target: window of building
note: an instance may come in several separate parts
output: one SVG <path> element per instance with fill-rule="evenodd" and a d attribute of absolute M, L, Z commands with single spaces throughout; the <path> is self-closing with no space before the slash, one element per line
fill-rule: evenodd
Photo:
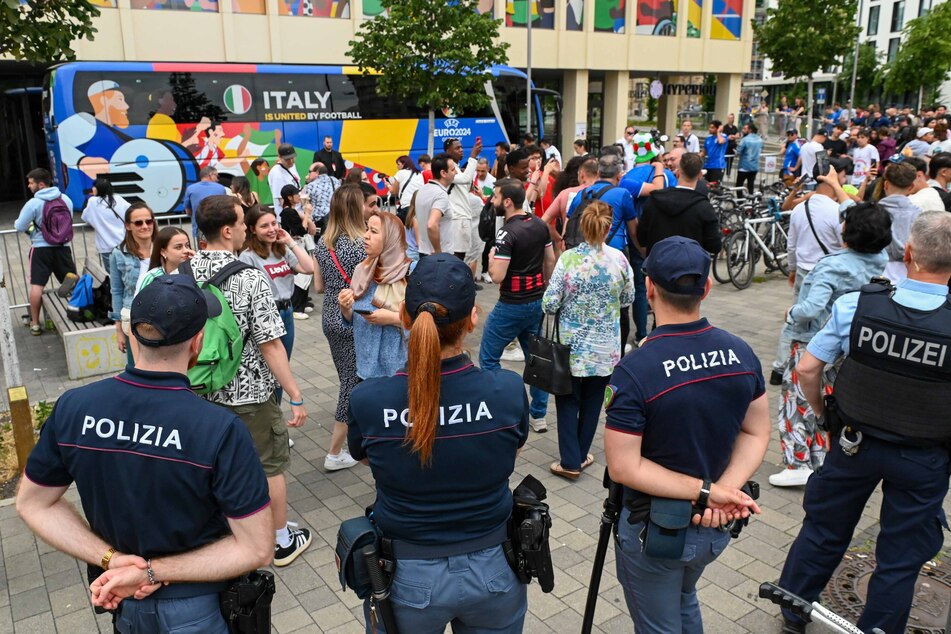
<path fill-rule="evenodd" d="M 232 4 L 232 11 L 235 13 L 251 14 L 264 15 L 266 12 L 266 0 L 231 0 Z"/>
<path fill-rule="evenodd" d="M 867 31 L 867 35 L 872 36 L 878 33 L 880 10 L 880 6 L 871 6 L 869 12 Z"/>
<path fill-rule="evenodd" d="M 546 2 L 539 0 L 529 0 L 512 4 L 508 2 L 505 17 L 505 27 L 525 27 L 527 23 L 527 12 L 530 8 L 533 29 L 554 29 L 555 11 L 554 3 Z"/>
<path fill-rule="evenodd" d="M 131 0 L 131 9 L 166 10 L 192 11 L 205 12 L 218 12 L 218 0 L 195 0 L 191 2 L 186 2 L 186 0 Z"/>
<path fill-rule="evenodd" d="M 903 26 L 904 20 L 904 16 L 905 0 L 899 0 L 893 4 L 891 20 L 891 32 L 900 32 Z"/>
<path fill-rule="evenodd" d="M 889 40 L 888 50 L 887 57 L 887 61 L 890 62 L 894 60 L 897 55 L 898 50 L 900 45 L 900 37 L 896 37 Z"/>
<path fill-rule="evenodd" d="M 932 0 L 920 0 L 919 7 L 918 16 L 921 17 L 927 13 L 931 10 Z"/>

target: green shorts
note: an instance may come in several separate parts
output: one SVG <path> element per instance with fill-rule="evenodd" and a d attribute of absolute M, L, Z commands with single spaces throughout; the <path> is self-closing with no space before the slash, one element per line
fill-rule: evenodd
<path fill-rule="evenodd" d="M 289 467 L 290 458 L 288 429 L 281 410 L 273 395 L 263 403 L 233 406 L 225 406 L 241 418 L 251 435 L 259 458 L 266 476 L 271 477 L 282 474 Z"/>

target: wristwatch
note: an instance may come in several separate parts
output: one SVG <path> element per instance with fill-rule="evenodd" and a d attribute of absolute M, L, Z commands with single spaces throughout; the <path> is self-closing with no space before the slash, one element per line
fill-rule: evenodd
<path fill-rule="evenodd" d="M 712 485 L 711 481 L 708 479 L 703 479 L 697 503 L 698 506 L 705 509 L 708 504 L 710 492 Z"/>
<path fill-rule="evenodd" d="M 100 563 L 100 567 L 104 570 L 109 570 L 109 564 L 113 555 L 115 554 L 116 550 L 114 547 L 110 547 L 107 551 L 103 556 Z"/>

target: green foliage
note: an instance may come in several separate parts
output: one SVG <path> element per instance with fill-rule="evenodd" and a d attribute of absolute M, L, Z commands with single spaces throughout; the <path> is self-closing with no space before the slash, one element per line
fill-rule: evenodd
<path fill-rule="evenodd" d="M 646 103 L 647 111 L 647 118 L 652 121 L 656 121 L 656 117 L 659 103 L 658 104 L 658 100 L 652 97 L 648 96 Z"/>
<path fill-rule="evenodd" d="M 714 112 L 715 108 L 716 96 L 713 94 L 704 94 L 701 98 L 701 110 L 705 112 Z M 712 74 L 704 74 L 703 85 L 712 87 L 716 85 L 716 75 Z M 721 117 L 725 117 L 725 115 L 721 115 Z"/>
<path fill-rule="evenodd" d="M 90 40 L 97 31 L 92 25 L 92 20 L 100 15 L 99 9 L 84 0 L 27 0 L 21 4 L 20 0 L 0 0 L 0 57 L 8 56 L 21 61 L 48 62 L 76 58 L 71 46 L 74 41 L 85 38 Z"/>
<path fill-rule="evenodd" d="M 903 34 L 903 41 L 895 58 L 883 67 L 881 74 L 885 91 L 892 94 L 916 91 L 923 86 L 936 88 L 951 75 L 951 40 L 948 36 L 951 31 L 951 3 L 942 3 L 923 16 L 907 22 Z"/>
<path fill-rule="evenodd" d="M 862 102 L 874 89 L 880 85 L 880 68 L 881 56 L 877 51 L 873 42 L 862 43 L 859 49 L 858 64 L 856 76 L 856 102 Z M 843 58 L 842 71 L 839 76 L 840 90 L 843 97 L 842 102 L 847 99 L 851 86 L 854 52 L 854 48 Z"/>
<path fill-rule="evenodd" d="M 855 23 L 857 0 L 781 0 L 776 7 L 767 9 L 765 22 L 761 24 L 753 22 L 752 26 L 759 51 L 771 60 L 773 69 L 781 73 L 788 79 L 811 76 L 815 72 L 829 65 L 853 48 L 855 40 L 860 30 Z"/>
<path fill-rule="evenodd" d="M 377 84 L 380 93 L 404 99 L 414 99 L 417 106 L 428 108 L 431 112 L 438 108 L 448 107 L 457 112 L 485 107 L 489 101 L 483 86 L 493 76 L 486 70 L 493 65 L 506 63 L 508 44 L 498 42 L 500 21 L 476 12 L 476 0 L 460 0 L 452 4 L 443 0 L 380 0 L 385 12 L 361 24 L 355 39 L 350 41 L 347 56 L 365 73 L 380 72 Z"/>
<path fill-rule="evenodd" d="M 43 425 L 49 417 L 53 410 L 53 404 L 46 401 L 40 401 L 33 406 L 33 420 L 35 429 L 41 429 Z"/>

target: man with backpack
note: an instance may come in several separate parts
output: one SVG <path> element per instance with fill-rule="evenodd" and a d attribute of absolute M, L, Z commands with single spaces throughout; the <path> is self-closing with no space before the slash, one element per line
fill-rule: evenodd
<path fill-rule="evenodd" d="M 50 171 L 38 167 L 27 174 L 28 188 L 34 195 L 23 207 L 15 223 L 15 230 L 29 234 L 31 241 L 30 264 L 30 289 L 29 293 L 31 334 L 38 337 L 42 332 L 39 317 L 43 291 L 52 273 L 61 284 L 69 274 L 76 274 L 70 244 L 73 236 L 72 221 L 73 202 L 53 185 Z"/>
<path fill-rule="evenodd" d="M 274 566 L 287 566 L 310 545 L 311 535 L 308 529 L 289 528 L 287 520 L 287 493 L 284 473 L 289 466 L 290 458 L 287 427 L 301 427 L 306 417 L 302 393 L 292 375 L 285 350 L 280 340 L 285 330 L 267 279 L 261 270 L 239 262 L 233 253 L 243 245 L 246 233 L 243 210 L 236 198 L 229 196 L 209 196 L 198 207 L 197 223 L 208 244 L 189 263 L 192 275 L 203 289 L 209 283 L 213 284 L 227 304 L 236 324 L 240 342 L 219 334 L 232 330 L 233 324 L 217 324 L 212 328 L 213 318 L 206 324 L 205 341 L 197 366 L 190 373 L 193 389 L 203 393 L 209 401 L 225 406 L 240 417 L 250 432 L 267 479 L 276 536 Z M 240 362 L 231 377 L 205 373 L 197 387 L 194 373 L 210 365 L 204 359 L 215 358 L 225 360 L 235 353 L 234 346 L 242 343 Z M 284 425 L 282 412 L 275 398 L 275 378 L 290 399 L 292 419 Z"/>

